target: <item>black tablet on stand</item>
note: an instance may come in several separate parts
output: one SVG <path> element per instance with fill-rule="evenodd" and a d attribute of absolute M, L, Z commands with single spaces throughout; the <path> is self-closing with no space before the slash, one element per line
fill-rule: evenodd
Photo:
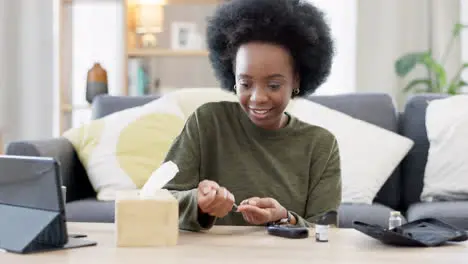
<path fill-rule="evenodd" d="M 68 236 L 66 223 L 65 206 L 61 189 L 62 183 L 60 173 L 60 165 L 54 158 L 0 155 L 0 248 L 10 252 L 23 254 L 30 253 L 73 248 L 96 245 L 96 242 Z"/>

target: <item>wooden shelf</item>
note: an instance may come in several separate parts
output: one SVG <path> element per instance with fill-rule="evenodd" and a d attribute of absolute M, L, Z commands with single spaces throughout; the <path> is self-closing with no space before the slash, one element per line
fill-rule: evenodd
<path fill-rule="evenodd" d="M 179 4 L 185 4 L 183 5 L 192 4 L 219 4 L 223 2 L 227 2 L 224 0 L 166 0 L 166 3 L 170 5 Z"/>
<path fill-rule="evenodd" d="M 91 105 L 87 104 L 81 105 L 77 105 L 63 104 L 61 108 L 62 108 L 62 111 L 67 112 L 72 112 L 74 110 L 83 110 L 90 109 L 91 107 Z"/>
<path fill-rule="evenodd" d="M 223 2 L 227 2 L 224 0 L 165 0 L 165 4 L 170 5 L 185 5 L 189 4 L 194 5 L 206 5 L 215 4 L 213 5 L 219 4 Z M 70 4 L 82 2 L 99 2 L 95 0 L 63 0 L 61 1 L 65 4 Z M 128 0 L 129 4 L 130 3 L 134 2 L 138 4 L 139 0 Z"/>
<path fill-rule="evenodd" d="M 129 50 L 128 51 L 128 56 L 131 57 L 146 57 L 161 56 L 159 57 L 166 56 L 208 56 L 208 51 L 204 50 L 179 50 L 157 49 L 131 49 Z"/>

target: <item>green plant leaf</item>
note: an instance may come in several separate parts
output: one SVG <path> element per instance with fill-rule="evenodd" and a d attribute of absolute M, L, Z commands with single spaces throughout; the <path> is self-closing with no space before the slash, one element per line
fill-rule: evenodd
<path fill-rule="evenodd" d="M 397 74 L 399 77 L 403 77 L 413 70 L 416 65 L 424 62 L 424 60 L 429 53 L 427 52 L 416 52 L 412 53 L 408 53 L 399 58 L 395 63 L 395 70 Z"/>
<path fill-rule="evenodd" d="M 442 65 L 435 60 L 432 56 L 428 55 L 427 54 L 424 58 L 424 64 L 426 64 L 430 71 L 431 71 L 435 74 L 436 82 L 436 90 L 433 90 L 433 92 L 442 92 L 443 88 L 447 85 L 447 80 L 446 71 Z"/>
<path fill-rule="evenodd" d="M 468 82 L 466 82 L 462 80 L 460 80 L 459 83 L 459 88 L 461 88 L 467 86 L 468 86 Z"/>
<path fill-rule="evenodd" d="M 468 68 L 468 63 L 464 63 L 464 65 L 463 63 L 460 71 L 460 74 L 466 69 Z"/>
<path fill-rule="evenodd" d="M 468 28 L 468 25 L 465 25 L 460 23 L 456 23 L 454 26 L 452 33 L 454 37 L 458 37 L 459 36 L 462 29 Z"/>
<path fill-rule="evenodd" d="M 416 91 L 417 92 L 430 92 L 432 83 L 430 79 L 414 79 L 405 86 L 404 91 L 404 92 L 408 92 L 412 90 Z M 418 85 L 426 85 L 427 86 L 426 89 L 421 89 L 420 86 L 418 88 Z"/>
<path fill-rule="evenodd" d="M 447 93 L 453 94 L 455 91 L 460 90 L 461 87 L 466 86 L 466 82 L 465 82 L 462 80 L 460 78 L 464 70 L 468 68 L 468 63 L 464 63 L 457 71 L 458 72 L 454 75 L 449 84 L 449 86 L 447 89 Z"/>
<path fill-rule="evenodd" d="M 459 80 L 458 82 L 455 82 L 450 85 L 447 91 L 447 93 L 452 95 L 459 94 L 462 88 L 466 86 L 468 86 L 468 83 L 463 80 Z"/>

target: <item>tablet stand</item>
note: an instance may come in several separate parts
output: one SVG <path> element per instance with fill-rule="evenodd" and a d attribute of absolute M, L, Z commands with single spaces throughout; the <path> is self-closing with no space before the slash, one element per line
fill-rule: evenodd
<path fill-rule="evenodd" d="M 46 251 L 65 249 L 96 245 L 96 242 L 75 238 L 68 237 L 66 227 L 66 223 L 63 217 L 59 212 L 0 204 L 0 236 L 0 248 L 10 252 L 23 254 Z"/>

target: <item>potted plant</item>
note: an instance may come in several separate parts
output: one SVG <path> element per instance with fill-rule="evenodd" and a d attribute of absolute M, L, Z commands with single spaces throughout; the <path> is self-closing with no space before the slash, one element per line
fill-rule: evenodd
<path fill-rule="evenodd" d="M 428 72 L 429 77 L 411 79 L 405 87 L 403 91 L 408 92 L 412 91 L 418 93 L 444 93 L 453 95 L 461 93 L 463 87 L 468 86 L 468 80 L 463 80 L 462 75 L 463 71 L 468 68 L 468 62 L 463 63 L 452 78 L 448 79 L 446 69 L 444 68 L 444 64 L 452 47 L 454 42 L 458 39 L 462 30 L 468 28 L 468 25 L 457 23 L 454 26 L 449 44 L 447 46 L 440 60 L 436 59 L 433 55 L 431 50 L 419 52 L 412 52 L 402 55 L 395 63 L 395 70 L 397 75 L 402 78 L 415 69 L 419 65 L 424 66 Z"/>

